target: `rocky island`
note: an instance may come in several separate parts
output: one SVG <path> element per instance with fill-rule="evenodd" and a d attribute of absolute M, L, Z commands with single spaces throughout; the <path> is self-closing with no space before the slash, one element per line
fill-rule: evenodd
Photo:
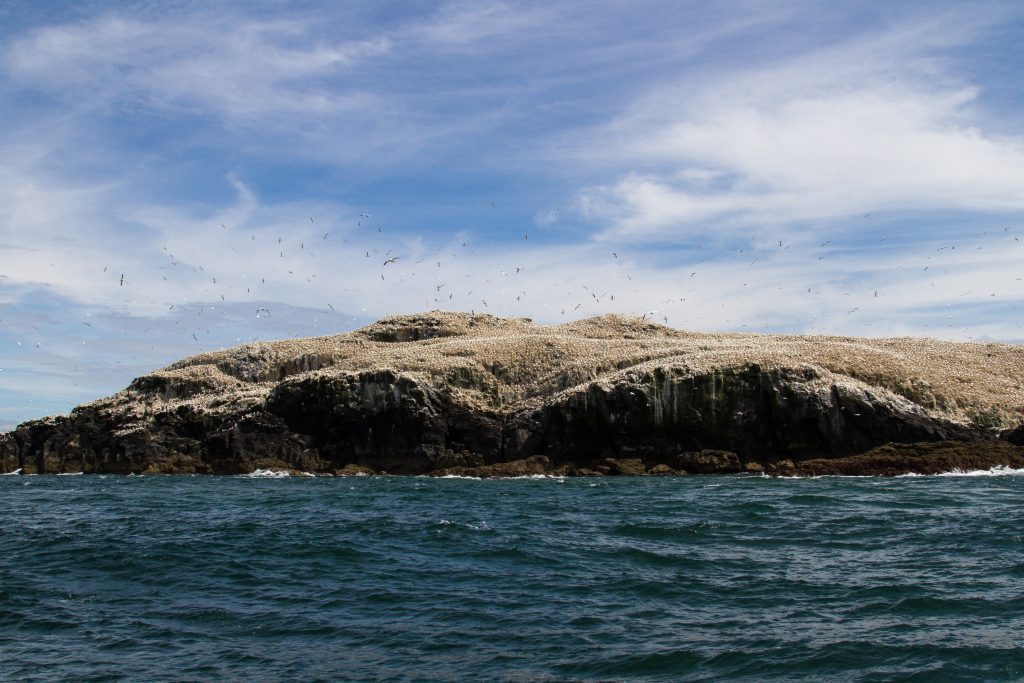
<path fill-rule="evenodd" d="M 320 474 L 422 474 L 482 476 L 565 475 L 655 475 L 750 472 L 790 475 L 927 473 L 998 466 L 1024 467 L 1024 348 L 1012 345 L 944 342 L 930 339 L 699 333 L 675 330 L 639 317 L 610 315 L 545 327 L 526 319 L 436 312 L 387 318 L 347 334 L 249 344 L 190 357 L 134 380 L 124 391 L 74 408 L 69 415 L 29 421 L 0 437 L 0 472 L 173 473 L 238 474 L 268 468 Z"/>

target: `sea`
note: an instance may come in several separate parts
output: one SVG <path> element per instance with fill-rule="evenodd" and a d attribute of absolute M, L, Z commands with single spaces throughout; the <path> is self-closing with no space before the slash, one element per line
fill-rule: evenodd
<path fill-rule="evenodd" d="M 1024 681 L 1024 471 L 997 470 L 944 476 L 783 479 L 749 475 L 627 478 L 542 478 L 494 480 L 413 477 L 287 478 L 270 471 L 243 477 L 121 476 L 3 476 L 0 485 L 0 681 Z"/>

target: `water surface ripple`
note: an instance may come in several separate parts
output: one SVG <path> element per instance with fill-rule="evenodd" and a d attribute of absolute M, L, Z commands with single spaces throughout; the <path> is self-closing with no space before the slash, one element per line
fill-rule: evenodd
<path fill-rule="evenodd" d="M 405 478 L 285 479 L 83 476 L 0 477 L 0 679 L 27 681 L 251 680 L 532 681 L 679 680 L 1006 681 L 1024 678 L 1024 476 L 962 477 L 771 479 L 748 476 L 720 477 L 497 480 Z"/>

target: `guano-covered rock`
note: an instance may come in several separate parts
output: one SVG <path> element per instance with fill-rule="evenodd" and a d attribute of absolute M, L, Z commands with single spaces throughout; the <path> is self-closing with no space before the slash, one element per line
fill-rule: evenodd
<path fill-rule="evenodd" d="M 945 467 L 957 462 L 1011 464 L 1024 445 L 1024 349 L 1011 345 L 949 343 L 925 339 L 871 339 L 683 332 L 633 317 L 604 316 L 553 327 L 484 315 L 435 312 L 389 318 L 348 334 L 249 345 L 190 357 L 137 379 L 120 393 L 75 408 L 69 415 L 33 420 L 0 437 L 0 472 L 243 473 L 264 467 L 326 474 L 421 473 L 496 476 L 547 474 L 617 475 L 744 472 L 793 473 L 836 471 L 891 474 L 910 467 L 929 469 L 928 457 Z"/>

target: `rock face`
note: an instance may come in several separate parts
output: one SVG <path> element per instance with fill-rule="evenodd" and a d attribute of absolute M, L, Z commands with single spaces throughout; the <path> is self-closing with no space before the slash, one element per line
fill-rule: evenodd
<path fill-rule="evenodd" d="M 438 312 L 386 319 L 350 334 L 250 345 L 188 358 L 136 380 L 123 392 L 76 408 L 71 414 L 28 422 L 0 437 L 0 472 L 79 472 L 246 473 L 262 467 L 344 474 L 376 472 L 512 476 L 539 474 L 662 474 L 728 472 L 804 472 L 873 466 L 847 462 L 873 452 L 878 472 L 894 470 L 875 456 L 885 444 L 962 444 L 939 458 L 945 467 L 982 451 L 1008 465 L 1021 449 L 1024 409 L 1024 349 L 1012 346 L 944 343 L 931 340 L 697 334 L 668 329 L 637 318 L 607 316 L 554 327 L 535 326 L 528 320 Z"/>
<path fill-rule="evenodd" d="M 1007 441 L 1015 445 L 1024 447 L 1024 424 L 1016 429 L 1009 432 L 1005 435 Z"/>

